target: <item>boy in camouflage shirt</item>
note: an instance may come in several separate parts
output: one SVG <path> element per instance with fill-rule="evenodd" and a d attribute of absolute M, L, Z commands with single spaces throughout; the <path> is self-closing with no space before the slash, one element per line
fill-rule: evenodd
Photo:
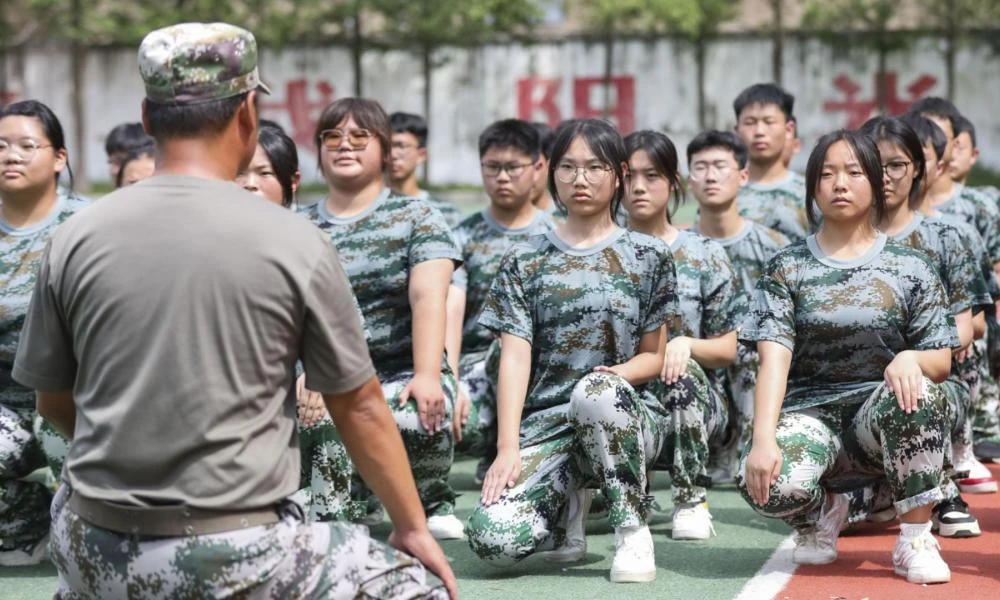
<path fill-rule="evenodd" d="M 805 238 L 811 230 L 804 208 L 805 191 L 802 178 L 788 169 L 783 159 L 785 148 L 791 141 L 795 126 L 793 114 L 794 97 L 775 84 L 756 84 L 743 90 L 733 103 L 737 123 L 735 131 L 741 137 L 749 151 L 749 180 L 740 191 L 738 205 L 740 214 L 767 227 L 778 231 L 793 241 Z"/>
<path fill-rule="evenodd" d="M 392 141 L 391 164 L 387 176 L 387 183 L 392 190 L 403 196 L 417 197 L 427 202 L 439 210 L 450 227 L 455 227 L 463 218 L 462 212 L 451 203 L 443 200 L 420 188 L 418 184 L 417 169 L 427 161 L 427 146 L 428 126 L 426 121 L 422 116 L 409 113 L 397 112 L 390 115 L 390 125 L 392 129 Z"/>
<path fill-rule="evenodd" d="M 459 373 L 459 405 L 469 402 L 469 419 L 463 431 L 456 430 L 462 439 L 462 445 L 483 453 L 476 473 L 479 483 L 496 454 L 495 386 L 486 372 L 487 354 L 495 340 L 493 334 L 477 322 L 502 258 L 512 244 L 551 230 L 553 226 L 548 214 L 532 205 L 536 179 L 544 177 L 538 130 L 529 123 L 513 118 L 492 123 L 480 135 L 479 148 L 484 188 L 490 200 L 489 206 L 461 222 L 454 232 L 464 265 L 455 271 L 449 293 L 449 332 L 448 357 L 453 371 Z"/>
<path fill-rule="evenodd" d="M 771 258 L 790 242 L 783 234 L 740 216 L 735 202 L 740 188 L 747 180 L 747 149 L 741 139 L 732 132 L 710 131 L 697 135 L 688 146 L 689 186 L 699 203 L 698 232 L 714 240 L 725 250 L 738 280 L 738 293 L 748 300 L 760 275 Z M 739 455 L 749 438 L 750 425 L 752 421 L 754 385 L 759 364 L 756 350 L 740 343 L 737 348 L 736 361 L 727 370 L 727 393 L 731 401 L 731 417 L 734 434 L 726 445 L 713 454 L 718 468 L 711 473 L 714 481 L 731 481 L 735 475 Z"/>

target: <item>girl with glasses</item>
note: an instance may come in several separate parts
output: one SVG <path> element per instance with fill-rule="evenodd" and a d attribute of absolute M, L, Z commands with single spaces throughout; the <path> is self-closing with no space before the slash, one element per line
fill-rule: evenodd
<path fill-rule="evenodd" d="M 625 146 L 619 133 L 607 122 L 587 119 L 564 122 L 555 133 L 548 178 L 552 198 L 565 210 L 566 220 L 554 230 L 514 244 L 504 257 L 482 311 L 480 323 L 500 336 L 500 352 L 497 397 L 498 441 L 496 458 L 484 478 L 481 503 L 469 518 L 468 535 L 474 553 L 497 565 L 513 563 L 541 550 L 551 562 L 576 562 L 586 558 L 585 524 L 591 497 L 588 487 L 600 488 L 607 499 L 616 541 L 611 573 L 612 582 L 651 581 L 656 575 L 652 538 L 647 523 L 652 497 L 648 495 L 645 475 L 663 446 L 667 424 L 657 401 L 645 391 L 645 384 L 659 376 L 665 345 L 665 325 L 676 313 L 676 280 L 670 250 L 659 240 L 620 228 L 613 220 L 627 188 Z"/>
<path fill-rule="evenodd" d="M 15 383 L 10 375 L 22 327 L 35 284 L 36 273 L 49 239 L 61 224 L 87 205 L 87 201 L 72 192 L 72 178 L 62 125 L 48 106 L 33 100 L 12 103 L 0 109 L 0 254 L 3 266 L 0 270 L 0 292 L 3 308 L 0 313 L 0 478 L 4 498 L 0 505 L 0 519 L 4 533 L 0 547 L 0 567 L 37 564 L 43 560 L 46 552 L 51 494 L 44 484 L 22 480 L 25 476 L 46 465 L 46 456 L 54 478 L 59 478 L 69 442 L 36 415 L 34 391 Z M 69 187 L 58 185 L 65 171 Z"/>
<path fill-rule="evenodd" d="M 439 539 L 462 538 L 462 524 L 454 515 L 455 494 L 448 482 L 454 451 L 451 419 L 457 384 L 445 359 L 446 297 L 453 269 L 460 264 L 460 255 L 444 217 L 423 200 L 398 195 L 384 185 L 384 175 L 390 164 L 391 134 L 388 116 L 376 101 L 349 97 L 330 104 L 319 117 L 316 136 L 319 165 L 328 185 L 328 197 L 309 209 L 306 215 L 331 237 L 353 287 L 369 337 L 369 351 L 406 447 L 431 533 Z M 326 518 L 381 519 L 381 510 L 359 479 L 345 487 L 352 473 L 338 472 L 325 490 L 313 489 L 314 513 Z M 331 447 L 318 443 L 318 463 L 326 461 L 322 453 L 343 451 L 331 421 L 325 417 L 322 425 Z M 346 503 L 342 494 L 351 486 L 353 501 Z M 324 506 L 316 507 L 317 497 Z"/>

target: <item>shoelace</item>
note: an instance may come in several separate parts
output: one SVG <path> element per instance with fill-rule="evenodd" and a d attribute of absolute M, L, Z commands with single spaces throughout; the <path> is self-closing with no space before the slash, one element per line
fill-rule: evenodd
<path fill-rule="evenodd" d="M 917 537 L 911 540 L 910 544 L 914 551 L 919 552 L 930 550 L 940 550 L 940 545 L 936 538 L 932 535 L 928 534 L 917 536 Z"/>

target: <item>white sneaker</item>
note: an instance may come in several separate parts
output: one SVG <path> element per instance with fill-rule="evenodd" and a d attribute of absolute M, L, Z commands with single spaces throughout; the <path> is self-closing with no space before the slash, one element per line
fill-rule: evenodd
<path fill-rule="evenodd" d="M 951 576 L 950 569 L 940 556 L 939 551 L 940 547 L 937 541 L 931 533 L 928 531 L 916 537 L 907 539 L 901 535 L 898 539 L 892 555 L 895 573 L 906 578 L 908 582 L 919 584 L 938 583 L 945 583 L 950 581 Z"/>
<path fill-rule="evenodd" d="M 34 547 L 30 552 L 19 549 L 7 551 L 0 551 L 0 566 L 5 567 L 11 567 L 30 566 L 37 565 L 48 559 L 48 547 L 50 539 L 49 534 L 46 534 Z"/>
<path fill-rule="evenodd" d="M 460 539 L 464 538 L 464 527 L 460 520 L 454 515 L 436 515 L 428 518 L 428 529 L 434 538 L 440 540 L 445 540 Z"/>
<path fill-rule="evenodd" d="M 705 540 L 715 535 L 713 520 L 707 502 L 703 501 L 695 504 L 679 505 L 675 507 L 672 520 L 672 538 L 676 540 Z"/>
<path fill-rule="evenodd" d="M 585 531 L 585 526 L 593 496 L 593 491 L 588 489 L 583 489 L 570 492 L 568 499 L 566 523 L 566 540 L 564 544 L 550 551 L 541 553 L 545 560 L 554 563 L 571 563 L 581 561 L 586 557 L 587 545 Z"/>
<path fill-rule="evenodd" d="M 844 494 L 827 494 L 819 519 L 811 528 L 796 532 L 796 543 L 793 553 L 793 561 L 797 564 L 807 564 L 816 565 L 833 563 L 837 557 L 837 539 L 841 530 L 846 523 L 846 519 L 849 509 L 849 500 Z"/>
<path fill-rule="evenodd" d="M 996 493 L 998 489 L 997 481 L 987 467 L 970 455 L 969 460 L 965 461 L 960 465 L 955 465 L 955 470 L 961 472 L 968 471 L 968 476 L 957 480 L 956 482 L 961 492 L 969 494 L 983 494 Z"/>
<path fill-rule="evenodd" d="M 615 553 L 610 574 L 611 581 L 615 583 L 640 582 L 650 582 L 656 579 L 656 571 L 653 542 L 648 526 L 643 526 L 615 528 Z"/>

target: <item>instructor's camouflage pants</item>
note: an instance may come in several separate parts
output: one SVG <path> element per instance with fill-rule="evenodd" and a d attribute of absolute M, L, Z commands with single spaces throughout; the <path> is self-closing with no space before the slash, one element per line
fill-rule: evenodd
<path fill-rule="evenodd" d="M 46 465 L 45 457 L 33 431 L 33 421 L 36 414 L 34 407 L 14 407 L 0 404 L 0 551 L 20 549 L 30 553 L 49 530 L 49 507 L 52 495 L 44 484 L 22 480 L 27 476 Z"/>
<path fill-rule="evenodd" d="M 946 454 L 951 452 L 948 420 L 944 397 L 940 389 L 925 379 L 925 393 L 918 410 L 908 415 L 900 409 L 894 394 L 882 384 L 862 405 L 827 405 L 780 414 L 776 436 L 783 458 L 779 479 L 771 486 L 768 504 L 757 506 L 750 497 L 745 484 L 746 460 L 750 447 L 744 453 L 737 480 L 744 497 L 754 510 L 767 517 L 780 518 L 798 529 L 810 528 L 818 518 L 827 487 L 838 488 L 849 486 L 852 481 L 876 481 L 883 476 L 888 481 L 897 513 L 903 514 L 919 507 L 940 502 L 944 497 L 941 486 L 944 482 L 942 470 Z"/>
<path fill-rule="evenodd" d="M 646 492 L 646 472 L 663 447 L 667 424 L 623 378 L 609 373 L 593 373 L 585 376 L 573 389 L 569 403 L 532 413 L 523 420 L 521 428 L 521 474 L 514 487 L 506 489 L 497 502 L 489 506 L 477 506 L 466 528 L 470 546 L 479 557 L 498 565 L 514 563 L 537 551 L 556 547 L 564 538 L 568 495 L 571 491 L 597 486 L 605 492 L 610 508 L 609 519 L 614 527 L 645 525 L 647 511 L 652 499 Z"/>
<path fill-rule="evenodd" d="M 456 389 L 455 378 L 450 375 L 442 375 L 441 384 L 445 394 L 446 418 L 441 431 L 430 436 L 420 423 L 415 400 L 411 400 L 404 406 L 399 405 L 398 397 L 414 375 L 411 371 L 381 382 L 383 393 L 391 408 L 408 454 L 412 472 L 427 516 L 452 514 L 454 510 L 455 494 L 448 481 L 454 453 L 454 442 L 451 430 L 451 420 Z M 300 447 L 302 454 L 301 486 L 311 488 L 310 519 L 360 521 L 370 512 L 369 501 L 375 500 L 370 491 L 357 475 L 332 421 L 327 414 L 321 422 L 313 426 L 300 429 Z"/>
<path fill-rule="evenodd" d="M 414 559 L 370 538 L 365 527 L 340 523 L 304 523 L 300 506 L 286 501 L 279 511 L 282 520 L 275 524 L 216 534 L 174 538 L 152 538 L 119 533 L 95 527 L 64 506 L 70 489 L 64 484 L 53 502 L 51 555 L 60 576 L 56 597 L 62 600 L 122 598 L 245 598 L 283 600 L 288 598 L 385 599 L 448 598 L 439 581 Z"/>
<path fill-rule="evenodd" d="M 677 383 L 667 386 L 657 379 L 647 385 L 648 390 L 659 402 L 658 411 L 666 420 L 667 435 L 663 450 L 653 468 L 667 471 L 671 474 L 673 502 L 678 505 L 700 502 L 706 498 L 706 488 L 710 483 L 707 471 L 710 450 L 710 446 L 721 443 L 725 439 L 729 417 L 728 408 L 716 386 L 711 383 L 702 367 L 691 358 L 685 374 Z"/>

